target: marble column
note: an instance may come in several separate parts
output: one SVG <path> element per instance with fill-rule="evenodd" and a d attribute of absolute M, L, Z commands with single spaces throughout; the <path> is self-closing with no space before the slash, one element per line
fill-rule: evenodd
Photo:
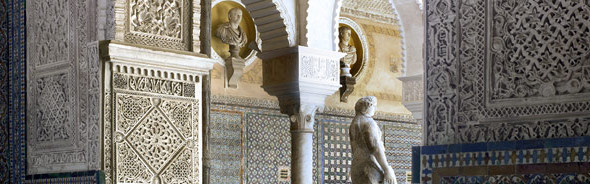
<path fill-rule="evenodd" d="M 323 110 L 325 98 L 337 92 L 340 86 L 339 81 L 339 59 L 345 54 L 337 52 L 306 47 L 299 46 L 297 47 L 278 50 L 269 54 L 265 54 L 260 56 L 264 61 L 263 68 L 263 87 L 269 94 L 277 97 L 281 108 L 281 113 L 289 115 L 291 124 L 290 128 L 292 148 L 291 157 L 291 182 L 294 184 L 311 184 L 313 181 L 313 153 L 312 149 L 315 113 Z"/>

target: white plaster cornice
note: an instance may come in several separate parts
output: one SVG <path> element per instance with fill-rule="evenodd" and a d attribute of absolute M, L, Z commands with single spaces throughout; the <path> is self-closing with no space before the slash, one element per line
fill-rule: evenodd
<path fill-rule="evenodd" d="M 150 67 L 164 68 L 172 70 L 190 73 L 208 74 L 211 69 L 212 69 L 215 62 L 214 60 L 200 55 L 195 55 L 194 53 L 170 52 L 156 50 L 113 42 L 109 42 L 107 46 L 108 53 L 101 53 L 101 57 L 106 57 L 113 63 L 130 63 L 134 65 Z"/>

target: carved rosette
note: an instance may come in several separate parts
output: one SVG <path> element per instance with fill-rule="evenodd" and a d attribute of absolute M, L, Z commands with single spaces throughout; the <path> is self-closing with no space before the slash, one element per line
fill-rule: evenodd
<path fill-rule="evenodd" d="M 104 144 L 105 148 L 104 160 L 107 160 L 104 168 L 106 183 L 186 183 L 197 184 L 202 183 L 202 154 L 201 111 L 202 107 L 201 100 L 201 77 L 207 73 L 212 67 L 213 61 L 208 59 L 165 52 L 151 51 L 130 46 L 110 43 L 103 46 L 104 52 L 104 58 L 109 58 L 105 63 L 106 72 L 105 87 L 105 119 L 104 123 L 105 131 Z M 129 59 L 129 56 L 141 55 L 144 57 Z M 157 62 L 167 61 L 165 68 Z"/>

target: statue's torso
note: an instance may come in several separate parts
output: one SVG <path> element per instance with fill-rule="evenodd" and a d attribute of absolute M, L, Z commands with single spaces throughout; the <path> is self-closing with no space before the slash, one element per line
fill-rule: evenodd
<path fill-rule="evenodd" d="M 364 116 L 357 116 L 352 121 L 349 129 L 350 133 L 351 145 L 353 153 L 353 159 L 351 169 L 351 174 L 354 184 L 374 183 L 369 180 L 376 181 L 380 181 L 383 177 L 383 172 L 376 159 L 366 143 L 366 138 L 368 138 L 363 135 L 367 130 L 364 129 L 370 128 L 373 134 L 369 136 L 380 136 L 381 132 L 376 124 L 372 118 Z"/>

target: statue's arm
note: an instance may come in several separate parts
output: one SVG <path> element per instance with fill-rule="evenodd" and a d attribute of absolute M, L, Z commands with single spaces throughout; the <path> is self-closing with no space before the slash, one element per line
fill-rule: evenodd
<path fill-rule="evenodd" d="M 384 151 L 384 147 L 383 142 L 381 139 L 381 134 L 378 127 L 375 127 L 376 123 L 366 123 L 364 129 L 364 137 L 367 145 L 372 154 L 376 159 L 379 164 L 385 173 L 384 173 L 386 180 L 390 180 L 387 182 L 397 184 L 395 177 L 394 171 L 388 163 Z"/>

